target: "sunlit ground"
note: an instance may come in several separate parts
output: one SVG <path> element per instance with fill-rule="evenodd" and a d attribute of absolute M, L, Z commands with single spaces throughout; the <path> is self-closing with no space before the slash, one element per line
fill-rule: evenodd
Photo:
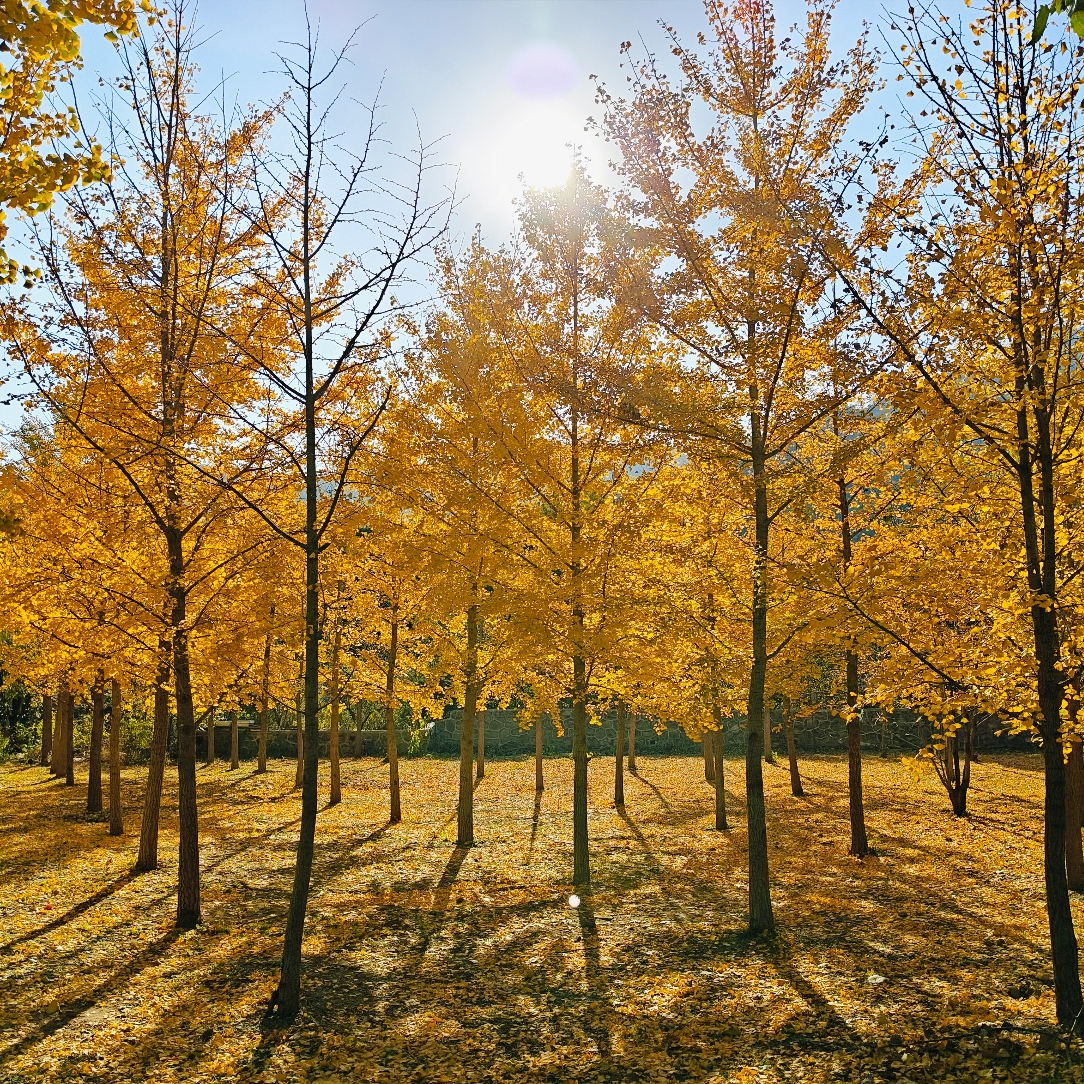
<path fill-rule="evenodd" d="M 144 769 L 125 770 L 126 836 L 114 840 L 83 814 L 84 790 L 65 788 L 37 768 L 0 767 L 0 1081 L 805 1081 L 1082 1080 L 1079 1049 L 1062 1050 L 1054 1030 L 1040 868 L 1041 777 L 1037 757 L 986 759 L 975 767 L 971 818 L 956 822 L 933 776 L 918 784 L 895 762 L 867 760 L 868 822 L 877 856 L 861 864 L 847 856 L 846 760 L 815 757 L 804 764 L 808 798 L 791 799 L 785 766 L 767 768 L 774 897 L 780 934 L 770 943 L 744 935 L 742 766 L 726 764 L 732 833 L 712 831 L 711 792 L 698 759 L 642 759 L 639 774 L 627 778 L 625 815 L 612 807 L 612 759 L 591 763 L 593 888 L 577 911 L 569 908 L 571 762 L 546 761 L 547 790 L 536 806 L 531 761 L 492 763 L 477 791 L 477 848 L 454 847 L 455 762 L 405 760 L 402 826 L 386 826 L 386 767 L 374 759 L 344 763 L 344 804 L 321 812 L 306 948 L 303 1013 L 293 1027 L 271 1030 L 261 1016 L 274 985 L 299 811 L 291 763 L 277 762 L 265 777 L 220 766 L 199 771 L 205 927 L 174 934 L 175 819 L 163 819 L 162 870 L 131 879 Z"/>

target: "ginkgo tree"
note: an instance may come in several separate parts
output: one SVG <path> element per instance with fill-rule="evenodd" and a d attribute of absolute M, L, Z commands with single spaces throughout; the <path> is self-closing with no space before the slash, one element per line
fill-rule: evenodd
<path fill-rule="evenodd" d="M 4 61 L 0 70 L 0 244 L 8 234 L 3 207 L 31 216 L 48 209 L 57 193 L 108 179 L 112 162 L 99 143 L 84 132 L 76 107 L 56 104 L 56 93 L 80 65 L 80 24 L 89 23 L 106 26 L 105 38 L 117 42 L 118 35 L 131 36 L 137 31 L 137 7 L 153 22 L 155 8 L 146 0 L 80 0 L 4 0 L 0 5 L 0 39 L 4 46 Z M 0 248 L 0 281 L 13 282 L 21 273 L 32 281 L 34 268 L 19 264 Z"/>
<path fill-rule="evenodd" d="M 39 305 L 13 303 L 7 314 L 8 343 L 32 382 L 41 405 L 127 482 L 129 498 L 140 506 L 153 536 L 162 588 L 159 686 L 171 670 L 177 715 L 180 840 L 178 926 L 191 927 L 200 921 L 200 901 L 191 638 L 202 612 L 191 606 L 190 592 L 261 545 L 262 538 L 228 529 L 238 506 L 190 462 L 192 448 L 217 449 L 223 422 L 222 399 L 241 403 L 255 395 L 258 386 L 234 362 L 221 326 L 246 339 L 264 315 L 256 305 L 236 304 L 236 288 L 262 243 L 241 211 L 248 172 L 246 156 L 268 124 L 268 113 L 251 114 L 226 127 L 191 113 L 193 30 L 185 25 L 186 7 L 178 1 L 170 17 L 157 31 L 141 27 L 118 52 L 125 73 L 101 107 L 111 121 L 116 155 L 127 160 L 108 188 L 74 190 L 65 197 L 64 212 L 35 234 L 49 297 Z M 163 701 L 158 712 L 146 826 L 153 834 L 168 721 Z M 153 865 L 153 856 L 142 854 L 140 866 Z"/>
<path fill-rule="evenodd" d="M 519 214 L 523 245 L 493 253 L 474 247 L 459 272 L 462 283 L 454 299 L 460 319 L 483 344 L 488 395 L 472 422 L 506 464 L 507 489 L 476 492 L 481 507 L 507 521 L 501 532 L 519 567 L 514 634 L 530 646 L 536 660 L 530 680 L 536 700 L 559 722 L 561 698 L 571 701 L 574 778 L 573 811 L 573 882 L 582 886 L 590 883 L 587 819 L 587 728 L 591 699 L 622 623 L 616 612 L 621 603 L 610 589 L 610 570 L 621 547 L 632 539 L 626 525 L 642 496 L 650 490 L 668 451 L 653 433 L 622 416 L 623 387 L 639 382 L 639 370 L 651 367 L 653 342 L 637 310 L 624 302 L 637 256 L 633 239 L 600 190 L 577 164 L 563 187 L 525 193 Z"/>
<path fill-rule="evenodd" d="M 841 230 L 814 207 L 780 198 L 788 218 L 835 266 L 840 279 L 915 381 L 928 422 L 951 445 L 966 441 L 1011 490 L 1019 510 L 1013 535 L 1017 572 L 1011 591 L 1022 591 L 1029 618 L 1030 678 L 1037 707 L 1034 721 L 1043 749 L 1046 786 L 1044 860 L 1047 905 L 1058 1019 L 1066 1026 L 1079 1024 L 1082 1002 L 1075 935 L 1065 874 L 1065 768 L 1062 749 L 1064 689 L 1080 667 L 1073 641 L 1063 635 L 1069 601 L 1062 588 L 1075 574 L 1065 558 L 1077 525 L 1064 515 L 1063 476 L 1075 461 L 1080 398 L 1075 356 L 1080 297 L 1079 264 L 1084 163 L 1078 152 L 1081 118 L 1075 103 L 1084 82 L 1084 53 L 1031 38 L 1042 6 L 992 0 L 963 24 L 930 5 L 894 19 L 907 95 L 923 106 L 914 123 L 915 169 L 899 179 L 886 167 L 869 179 L 870 212 L 854 235 L 841 242 Z M 841 200 L 864 180 L 862 170 L 839 179 Z M 837 253 L 865 249 L 863 261 L 844 268 Z M 907 254 L 901 275 L 898 247 Z"/>
<path fill-rule="evenodd" d="M 357 152 L 337 147 L 332 125 L 338 94 L 333 88 L 354 42 L 352 37 L 323 64 L 317 28 L 306 18 L 307 35 L 295 54 L 280 56 L 289 91 L 281 120 L 289 135 L 282 151 L 247 144 L 254 200 L 240 209 L 250 237 L 264 249 L 239 294 L 265 315 L 256 332 L 219 317 L 214 328 L 234 356 L 238 380 L 257 379 L 266 391 L 261 402 L 247 402 L 227 393 L 220 397 L 233 439 L 228 466 L 198 448 L 197 470 L 240 501 L 303 561 L 303 746 L 302 811 L 293 888 L 285 929 L 280 980 L 269 1009 L 286 1020 L 299 1009 L 304 924 L 312 873 L 318 797 L 318 742 L 321 705 L 321 554 L 330 542 L 351 473 L 388 404 L 392 389 L 381 368 L 393 344 L 394 289 L 410 268 L 441 237 L 447 221 L 447 200 L 423 198 L 431 164 L 429 148 L 421 144 L 409 158 L 410 177 L 404 184 L 379 172 L 375 159 L 379 145 L 375 114 Z"/>
<path fill-rule="evenodd" d="M 742 498 L 755 554 L 748 583 L 750 664 L 746 721 L 746 790 L 749 824 L 749 925 L 754 934 L 773 930 L 762 766 L 764 709 L 769 662 L 786 638 L 772 641 L 770 625 L 772 527 L 804 483 L 804 464 L 793 455 L 794 445 L 862 387 L 867 369 L 859 363 L 837 384 L 828 379 L 831 346 L 853 315 L 830 306 L 828 288 L 835 271 L 816 244 L 779 213 L 781 195 L 802 205 L 827 208 L 836 171 L 847 168 L 843 137 L 873 89 L 876 61 L 864 38 L 842 60 L 833 61 L 829 40 L 833 4 L 816 0 L 807 6 L 807 22 L 793 42 L 777 44 L 771 3 L 745 0 L 732 6 L 710 5 L 710 49 L 701 55 L 673 40 L 683 77 L 676 83 L 650 60 L 635 67 L 629 99 L 619 99 L 600 89 L 604 132 L 621 154 L 618 167 L 627 184 L 621 206 L 657 255 L 654 274 L 641 285 L 642 303 L 647 317 L 685 351 L 686 367 L 637 405 L 646 423 L 717 445 L 744 486 Z M 708 128 L 698 131 L 696 106 L 706 108 Z"/>

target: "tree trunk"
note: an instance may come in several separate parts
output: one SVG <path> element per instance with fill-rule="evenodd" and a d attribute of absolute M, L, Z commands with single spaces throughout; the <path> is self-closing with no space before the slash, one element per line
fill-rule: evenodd
<path fill-rule="evenodd" d="M 239 767 L 239 735 L 238 712 L 236 708 L 230 710 L 230 736 L 231 742 L 230 765 L 230 770 L 237 770 Z"/>
<path fill-rule="evenodd" d="M 845 655 L 845 662 L 848 714 L 846 723 L 848 743 L 848 787 L 850 830 L 851 837 L 849 853 L 859 858 L 865 858 L 869 852 L 864 816 L 864 805 L 862 781 L 861 720 L 856 707 L 859 693 L 858 656 L 849 643 Z M 845 573 L 850 567 L 852 558 L 852 534 L 849 515 L 850 504 L 847 479 L 841 475 L 837 481 L 840 514 L 842 549 L 842 565 Z M 886 727 L 882 725 L 882 757 L 886 752 Z M 888 714 L 882 711 L 882 724 Z"/>
<path fill-rule="evenodd" d="M 535 781 L 536 793 L 542 793 L 544 789 L 543 764 L 542 716 L 540 714 L 536 720 L 535 727 Z"/>
<path fill-rule="evenodd" d="M 709 783 L 714 783 L 715 771 L 712 732 L 705 730 L 702 733 L 702 752 L 704 768 L 705 781 Z"/>
<path fill-rule="evenodd" d="M 283 1020 L 293 1019 L 299 1010 L 303 935 L 313 864 L 318 805 L 318 774 L 320 638 L 319 569 L 320 537 L 317 526 L 319 492 L 318 487 L 312 324 L 306 323 L 305 382 L 306 392 L 305 405 L 306 518 L 305 539 L 305 644 L 303 668 L 305 737 L 299 734 L 299 753 L 303 749 L 301 820 L 295 866 L 295 873 L 285 931 L 279 984 L 271 1002 Z M 307 322 L 311 311 L 306 309 Z"/>
<path fill-rule="evenodd" d="M 171 676 L 171 663 L 168 642 L 159 642 L 159 661 L 154 694 L 154 716 L 138 854 L 135 872 L 148 872 L 158 868 L 158 844 L 160 813 L 170 721 L 168 684 Z"/>
<path fill-rule="evenodd" d="M 1020 397 L 1017 413 L 1018 469 L 1028 581 L 1034 600 L 1031 610 L 1037 672 L 1037 688 L 1040 713 L 1039 730 L 1043 750 L 1045 783 L 1044 806 L 1044 875 L 1058 1024 L 1080 1030 L 1084 1002 L 1081 991 L 1077 943 L 1069 899 L 1065 862 L 1066 808 L 1065 767 L 1061 741 L 1061 708 L 1063 697 L 1057 598 L 1058 529 L 1050 414 L 1044 403 L 1046 390 L 1029 388 L 1035 362 L 1019 360 L 1017 386 Z M 1036 418 L 1036 431 L 1032 445 L 1029 410 Z M 1041 488 L 1037 498 L 1035 487 L 1035 454 Z M 1041 509 L 1042 529 L 1035 513 Z"/>
<path fill-rule="evenodd" d="M 215 718 L 215 709 L 212 707 L 208 714 L 206 742 L 206 758 L 205 762 L 207 767 L 214 765 L 216 761 Z"/>
<path fill-rule="evenodd" d="M 629 771 L 633 773 L 637 772 L 636 753 L 635 744 L 637 725 L 637 712 L 634 710 L 629 712 L 628 723 L 628 751 L 627 766 Z"/>
<path fill-rule="evenodd" d="M 961 817 L 966 815 L 966 802 L 970 779 L 970 769 L 973 745 L 973 727 L 969 713 L 964 712 L 960 723 L 955 730 L 946 729 L 943 748 L 940 758 L 934 760 L 934 765 L 940 779 L 947 792 L 954 815 Z M 962 729 L 964 736 L 964 759 L 961 765 L 960 750 L 960 733 Z"/>
<path fill-rule="evenodd" d="M 726 811 L 724 768 L 724 736 L 722 722 L 717 705 L 714 710 L 717 727 L 713 734 L 713 748 L 715 768 L 715 818 L 716 830 L 724 831 L 728 830 Z"/>
<path fill-rule="evenodd" d="M 294 789 L 299 789 L 303 787 L 304 777 L 305 731 L 304 727 L 305 721 L 303 698 L 303 692 L 298 692 L 295 697 L 296 758 Z"/>
<path fill-rule="evenodd" d="M 752 611 L 752 656 L 746 721 L 746 777 L 749 892 L 749 930 L 753 935 L 774 932 L 774 918 L 771 901 L 763 769 L 766 709 L 765 689 L 767 673 L 768 555 L 770 520 L 768 515 L 763 438 L 758 410 L 754 409 L 751 415 L 755 534 Z"/>
<path fill-rule="evenodd" d="M 262 774 L 266 772 L 267 760 L 267 742 L 271 641 L 271 633 L 268 629 L 265 639 L 261 685 L 261 695 L 259 715 L 259 735 L 257 773 Z M 273 619 L 274 613 L 272 606 L 270 614 Z"/>
<path fill-rule="evenodd" d="M 485 777 L 485 708 L 483 707 L 477 711 L 477 723 L 478 737 L 477 754 L 476 779 L 480 781 Z"/>
<path fill-rule="evenodd" d="M 578 655 L 573 658 L 574 682 L 573 713 L 573 742 L 574 782 L 573 809 L 574 861 L 573 882 L 578 888 L 590 885 L 590 870 L 588 824 L 588 761 L 586 735 L 587 716 L 586 697 L 586 660 Z"/>
<path fill-rule="evenodd" d="M 804 791 L 798 766 L 793 726 L 793 720 L 794 710 L 789 698 L 784 695 L 783 704 L 784 722 L 792 793 L 793 797 L 804 797 Z"/>
<path fill-rule="evenodd" d="M 1051 710 L 1051 705 L 1044 705 L 1044 717 L 1042 725 L 1045 782 L 1044 809 L 1045 819 L 1044 850 L 1046 894 L 1058 1020 L 1063 1027 L 1079 1025 L 1078 1014 L 1081 1009 L 1081 1001 L 1077 943 L 1069 901 L 1065 862 L 1066 805 L 1065 798 L 1065 769 L 1063 755 L 1057 732 L 1057 723 L 1049 727 L 1045 721 L 1046 711 Z"/>
<path fill-rule="evenodd" d="M 624 789 L 624 752 L 627 709 L 624 701 L 618 701 L 616 709 L 615 779 L 614 801 L 616 808 L 623 809 L 625 804 Z"/>
<path fill-rule="evenodd" d="M 179 824 L 178 896 L 176 926 L 181 929 L 191 929 L 199 924 L 201 916 L 201 902 L 196 772 L 196 727 L 189 659 L 186 589 L 182 581 L 183 567 L 179 560 L 181 554 L 179 539 L 171 556 L 173 578 L 171 587 L 173 640 L 174 688 L 177 719 L 177 751 Z M 212 708 L 210 726 L 213 734 L 213 712 Z"/>
<path fill-rule="evenodd" d="M 53 739 L 53 725 L 52 721 L 53 711 L 53 697 L 46 692 L 42 697 L 42 732 L 41 743 L 40 766 L 48 767 L 51 762 Z"/>
<path fill-rule="evenodd" d="M 888 737 L 889 723 L 891 716 L 889 712 L 882 711 L 881 716 L 880 744 L 879 751 L 879 756 L 883 759 L 888 759 Z"/>
<path fill-rule="evenodd" d="M 333 634 L 332 657 L 329 753 L 330 765 L 330 787 L 329 806 L 337 805 L 342 801 L 340 769 L 339 744 L 340 692 L 339 686 L 340 680 L 339 660 L 341 647 L 341 629 L 337 623 Z"/>
<path fill-rule="evenodd" d="M 1066 866 L 1068 886 L 1071 891 L 1084 892 L 1084 847 L 1082 847 L 1081 826 L 1084 819 L 1084 747 L 1079 737 L 1073 737 L 1066 765 Z"/>
<path fill-rule="evenodd" d="M 770 764 L 775 764 L 776 760 L 773 749 L 772 742 L 772 733 L 771 710 L 769 705 L 765 703 L 763 716 L 764 742 L 764 762 Z"/>
<path fill-rule="evenodd" d="M 457 846 L 464 847 L 474 845 L 473 806 L 474 735 L 478 695 L 477 672 L 478 617 L 476 605 L 468 608 L 466 619 L 467 651 L 465 670 L 464 703 L 460 728 L 460 749 L 457 824 Z"/>
<path fill-rule="evenodd" d="M 121 716 L 121 693 L 119 681 L 113 677 L 111 685 L 109 761 L 110 828 L 108 833 L 113 836 L 124 834 L 123 815 L 121 801 L 121 755 L 120 738 Z"/>
<path fill-rule="evenodd" d="M 66 702 L 65 747 L 65 781 L 67 786 L 75 786 L 74 763 L 74 753 L 75 699 L 69 690 Z"/>
<path fill-rule="evenodd" d="M 50 767 L 51 774 L 58 779 L 66 773 L 67 756 L 65 746 L 67 718 L 66 713 L 66 702 L 68 694 L 66 682 L 62 680 L 58 684 L 54 738 Z"/>
<path fill-rule="evenodd" d="M 104 730 L 104 678 L 99 671 L 92 689 L 92 724 L 88 764 L 88 783 L 86 813 L 91 814 L 101 813 L 103 805 L 101 759 Z"/>
<path fill-rule="evenodd" d="M 864 806 L 862 770 L 861 733 L 861 718 L 856 708 L 858 689 L 857 655 L 852 651 L 847 651 L 847 676 L 849 712 L 847 722 L 848 752 L 848 776 L 849 810 L 851 838 L 849 854 L 863 859 L 869 854 L 869 850 L 864 817 Z"/>
<path fill-rule="evenodd" d="M 389 768 L 390 798 L 390 810 L 389 823 L 396 824 L 401 822 L 400 784 L 398 762 L 396 723 L 395 677 L 397 661 L 398 633 L 398 619 L 392 622 L 387 664 L 386 685 L 386 711 L 387 757 Z"/>

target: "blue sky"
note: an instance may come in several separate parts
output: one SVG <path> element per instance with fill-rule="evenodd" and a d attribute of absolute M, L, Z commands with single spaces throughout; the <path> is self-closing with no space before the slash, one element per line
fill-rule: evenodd
<path fill-rule="evenodd" d="M 592 73 L 614 90 L 624 84 L 619 44 L 628 39 L 664 54 L 667 48 L 658 21 L 670 23 L 689 44 L 705 23 L 701 0 L 309 0 L 309 10 L 329 48 L 339 44 L 361 25 L 347 78 L 349 93 L 360 102 L 371 101 L 381 83 L 383 134 L 394 148 L 407 149 L 416 143 L 418 128 L 426 141 L 441 140 L 438 153 L 462 200 L 455 231 L 462 238 L 479 222 L 491 243 L 505 238 L 513 223 L 513 200 L 521 190 L 520 172 L 530 184 L 558 183 L 567 173 L 570 142 L 581 143 L 600 177 L 605 173 L 606 149 L 583 131 L 585 118 L 594 111 Z M 304 29 L 303 0 L 202 0 L 196 20 L 208 39 L 198 55 L 208 86 L 225 74 L 232 95 L 242 102 L 272 101 L 284 86 L 275 55 L 283 41 L 298 40 Z M 84 33 L 86 69 L 78 82 L 87 88 L 96 72 L 108 77 L 116 68 L 112 51 L 89 26 Z M 853 0 L 842 0 L 836 18 L 839 46 L 848 45 L 860 31 L 861 17 L 876 18 L 879 10 Z M 804 16 L 804 4 L 798 0 L 777 0 L 779 30 Z M 362 110 L 348 107 L 342 115 L 345 136 L 362 121 Z"/>

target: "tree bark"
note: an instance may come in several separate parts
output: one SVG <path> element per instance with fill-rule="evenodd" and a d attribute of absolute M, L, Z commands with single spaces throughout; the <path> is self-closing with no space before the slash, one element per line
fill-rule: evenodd
<path fill-rule="evenodd" d="M 542 718 L 541 713 L 536 720 L 535 727 L 535 783 L 536 793 L 542 793 L 544 789 L 543 761 Z"/>
<path fill-rule="evenodd" d="M 793 719 L 794 709 L 788 696 L 784 696 L 783 705 L 784 721 L 792 795 L 796 797 L 804 797 L 804 791 L 798 766 L 793 726 Z"/>
<path fill-rule="evenodd" d="M 154 714 L 147 780 L 141 824 L 140 840 L 135 872 L 148 872 L 158 868 L 158 844 L 160 813 L 166 755 L 170 723 L 169 683 L 171 674 L 171 662 L 168 642 L 159 642 L 159 661 L 154 694 Z"/>
<path fill-rule="evenodd" d="M 306 490 L 305 513 L 305 649 L 303 667 L 305 737 L 299 733 L 299 755 L 303 751 L 302 808 L 294 878 L 284 938 L 279 984 L 272 1001 L 281 1019 L 293 1019 L 299 1010 L 303 935 L 313 864 L 318 807 L 320 624 L 319 573 L 320 535 L 317 524 L 319 492 L 318 488 L 314 351 L 312 315 L 306 292 L 305 323 L 305 472 Z M 306 291 L 309 283 L 308 220 L 309 207 L 305 205 L 304 249 L 306 264 Z"/>
<path fill-rule="evenodd" d="M 270 667 L 271 645 L 271 633 L 270 628 L 265 637 L 261 686 L 261 695 L 259 715 L 259 735 L 257 773 L 262 774 L 266 772 L 267 762 L 267 743 Z M 270 616 L 274 618 L 274 607 L 271 607 Z"/>
<path fill-rule="evenodd" d="M 962 817 L 966 815 L 966 805 L 970 779 L 971 750 L 973 742 L 970 718 L 966 717 L 955 733 L 946 735 L 944 752 L 944 770 L 943 781 L 950 799 L 950 804 L 955 816 Z M 961 768 L 959 741 L 959 729 L 964 731 L 965 741 L 964 760 Z"/>
<path fill-rule="evenodd" d="M 476 605 L 468 608 L 466 619 L 467 651 L 465 670 L 464 703 L 460 728 L 460 751 L 457 820 L 457 846 L 464 847 L 474 845 L 473 800 L 474 734 L 477 711 L 478 688 L 477 681 L 478 612 Z"/>
<path fill-rule="evenodd" d="M 1084 892 L 1084 850 L 1082 846 L 1081 825 L 1084 818 L 1084 747 L 1079 737 L 1073 737 L 1066 766 L 1066 865 L 1068 888 L 1073 891 Z"/>
<path fill-rule="evenodd" d="M 199 924 L 201 917 L 201 900 L 196 772 L 196 725 L 190 669 L 187 616 L 187 596 L 183 578 L 184 567 L 180 559 L 182 555 L 179 536 L 171 555 L 172 581 L 171 585 L 172 609 L 174 691 L 177 720 L 177 751 L 179 830 L 178 889 L 176 926 L 181 929 L 191 929 Z M 209 732 L 213 733 L 213 708 Z"/>
<path fill-rule="evenodd" d="M 761 419 L 755 405 L 751 412 L 752 459 L 755 539 L 752 610 L 752 656 L 746 722 L 746 778 L 749 893 L 749 930 L 753 935 L 774 932 L 774 918 L 771 901 L 763 769 L 763 760 L 767 751 L 764 744 L 764 721 L 767 711 L 765 692 L 767 671 L 768 561 L 770 519 L 768 514 L 764 446 Z M 749 338 L 755 338 L 755 324 Z"/>
<path fill-rule="evenodd" d="M 851 838 L 849 854 L 864 859 L 869 853 L 869 848 L 864 817 L 861 740 L 861 719 L 855 706 L 857 699 L 857 656 L 849 650 L 847 656 L 847 676 L 849 713 L 847 723 L 849 813 Z"/>
<path fill-rule="evenodd" d="M 229 715 L 230 721 L 230 738 L 231 742 L 230 765 L 230 770 L 237 770 L 239 767 L 239 734 L 238 713 L 236 708 L 232 708 Z"/>
<path fill-rule="evenodd" d="M 486 710 L 483 706 L 477 713 L 478 744 L 477 749 L 476 779 L 479 781 L 485 778 L 485 718 Z"/>
<path fill-rule="evenodd" d="M 336 623 L 332 647 L 330 725 L 329 749 L 330 769 L 330 785 L 329 806 L 337 805 L 342 801 L 341 787 L 339 737 L 340 698 L 340 669 L 341 627 Z"/>
<path fill-rule="evenodd" d="M 296 758 L 294 789 L 299 789 L 303 787 L 304 779 L 305 734 L 305 718 L 303 700 L 303 692 L 298 692 L 295 697 Z"/>
<path fill-rule="evenodd" d="M 713 747 L 715 767 L 715 823 L 717 831 L 726 831 L 729 827 L 727 822 L 725 792 L 724 765 L 724 740 L 723 725 L 717 705 L 713 710 L 717 727 L 713 735 Z"/>
<path fill-rule="evenodd" d="M 208 714 L 207 718 L 206 755 L 205 762 L 207 767 L 214 765 L 216 761 L 215 709 L 212 707 Z"/>
<path fill-rule="evenodd" d="M 573 807 L 573 841 L 574 859 L 573 882 L 578 888 L 590 885 L 590 869 L 588 823 L 588 761 L 586 735 L 587 716 L 586 699 L 586 660 L 578 655 L 573 658 L 574 682 L 573 713 L 573 742 L 574 782 Z"/>
<path fill-rule="evenodd" d="M 769 705 L 765 702 L 763 719 L 764 739 L 764 762 L 770 764 L 775 764 L 776 760 L 773 749 L 772 742 L 772 733 L 771 710 Z"/>
<path fill-rule="evenodd" d="M 67 718 L 66 713 L 66 699 L 68 695 L 66 682 L 62 680 L 58 684 L 54 738 L 50 767 L 51 774 L 58 779 L 66 773 L 67 756 L 65 746 Z"/>
<path fill-rule="evenodd" d="M 113 836 L 124 834 L 123 813 L 121 801 L 121 753 L 120 738 L 121 716 L 121 691 L 119 681 L 113 677 L 111 684 L 109 748 L 109 781 L 110 823 L 109 834 Z"/>
<path fill-rule="evenodd" d="M 715 771 L 712 732 L 705 730 L 702 733 L 702 754 L 704 767 L 705 781 L 709 783 L 714 783 Z"/>
<path fill-rule="evenodd" d="M 627 709 L 624 701 L 618 701 L 616 708 L 615 780 L 614 800 L 616 808 L 623 809 L 625 804 L 624 789 L 624 774 L 625 736 Z"/>
<path fill-rule="evenodd" d="M 41 743 L 40 766 L 49 767 L 51 762 L 53 739 L 53 697 L 46 692 L 42 697 L 42 734 Z"/>
<path fill-rule="evenodd" d="M 859 692 L 858 657 L 850 643 L 846 649 L 845 662 L 848 714 L 846 723 L 848 743 L 848 787 L 850 830 L 851 839 L 849 853 L 858 858 L 865 858 L 869 852 L 865 823 L 862 777 L 861 720 L 856 708 Z M 852 557 L 852 534 L 849 515 L 850 509 L 848 482 L 842 474 L 837 481 L 841 525 L 842 563 L 844 573 L 850 568 Z M 886 730 L 882 727 L 882 756 L 885 755 Z"/>
<path fill-rule="evenodd" d="M 396 724 L 395 680 L 397 661 L 398 635 L 398 620 L 394 620 L 391 626 L 390 641 L 387 664 L 386 685 L 386 713 L 387 757 L 389 768 L 390 798 L 389 824 L 397 824 L 401 822 L 400 783 L 399 775 Z"/>
<path fill-rule="evenodd" d="M 99 671 L 92 689 L 92 723 L 88 764 L 88 782 L 86 812 L 90 814 L 101 813 L 103 806 L 101 759 L 104 730 L 104 678 Z"/>
<path fill-rule="evenodd" d="M 1044 875 L 1058 1023 L 1080 1030 L 1084 1002 L 1081 991 L 1077 943 L 1069 899 L 1065 860 L 1066 809 L 1065 767 L 1061 741 L 1061 708 L 1063 697 L 1057 601 L 1057 560 L 1058 532 L 1051 425 L 1043 387 L 1029 387 L 1029 380 L 1043 376 L 1041 367 L 1034 371 L 1032 361 L 1019 359 L 1017 385 L 1020 405 L 1017 410 L 1018 468 L 1028 580 L 1034 599 L 1031 612 L 1037 669 L 1037 691 L 1041 715 L 1039 729 L 1043 750 L 1045 783 L 1044 806 Z M 1029 425 L 1029 410 L 1035 414 L 1036 428 L 1033 446 Z M 1037 464 L 1040 486 L 1038 500 L 1033 483 Z M 1038 509 L 1042 518 L 1041 531 L 1036 514 Z"/>
<path fill-rule="evenodd" d="M 1047 726 L 1044 719 L 1044 738 L 1043 747 L 1046 788 L 1044 799 L 1045 827 L 1044 839 L 1045 879 L 1047 891 L 1047 906 L 1055 984 L 1058 1021 L 1064 1026 L 1079 1025 L 1078 1014 L 1081 1008 L 1078 951 L 1069 899 L 1065 863 L 1065 769 L 1061 745 L 1057 739 L 1056 728 Z"/>
<path fill-rule="evenodd" d="M 65 743 L 65 782 L 67 786 L 75 786 L 74 763 L 75 698 L 69 689 L 66 700 Z"/>

